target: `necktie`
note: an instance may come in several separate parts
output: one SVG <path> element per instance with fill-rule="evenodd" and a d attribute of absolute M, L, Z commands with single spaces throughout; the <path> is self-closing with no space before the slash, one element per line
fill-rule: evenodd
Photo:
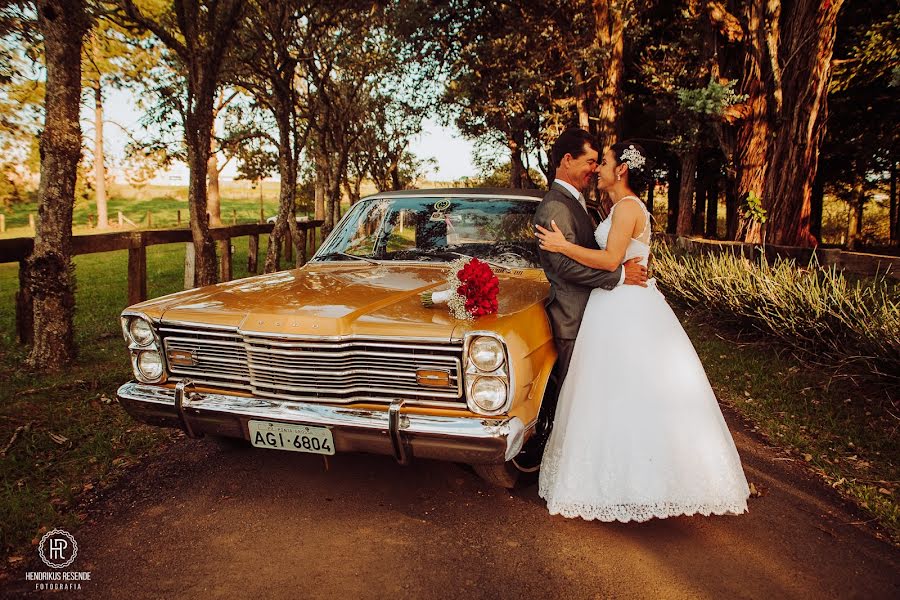
<path fill-rule="evenodd" d="M 578 201 L 585 210 L 586 212 L 587 210 L 586 205 L 586 201 L 583 195 L 579 193 L 578 200 Z"/>

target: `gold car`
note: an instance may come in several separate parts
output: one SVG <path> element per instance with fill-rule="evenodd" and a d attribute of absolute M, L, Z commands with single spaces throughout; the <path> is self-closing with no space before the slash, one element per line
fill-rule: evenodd
<path fill-rule="evenodd" d="M 118 388 L 118 400 L 133 417 L 145 423 L 182 428 L 190 437 L 209 435 L 244 439 L 255 447 L 325 454 L 358 451 L 392 455 L 403 464 L 416 457 L 467 463 L 491 483 L 512 487 L 520 471 L 536 471 L 552 418 L 557 387 L 551 374 L 556 355 L 544 304 L 550 287 L 540 266 L 531 218 L 542 196 L 537 191 L 460 189 L 389 192 L 362 199 L 349 210 L 315 255 L 304 267 L 172 294 L 128 307 L 121 316 L 136 379 Z M 445 306 L 424 307 L 419 294 L 447 288 L 448 264 L 462 256 L 476 257 L 490 264 L 499 279 L 498 313 L 471 320 L 457 320 Z"/>

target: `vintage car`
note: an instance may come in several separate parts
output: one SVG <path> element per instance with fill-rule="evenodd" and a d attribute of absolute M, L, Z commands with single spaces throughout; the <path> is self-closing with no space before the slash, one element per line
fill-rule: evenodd
<path fill-rule="evenodd" d="M 528 190 L 444 189 L 389 192 L 366 197 L 351 207 L 309 262 L 303 267 L 176 293 L 128 307 L 120 317 L 136 379 L 119 387 L 118 400 L 135 419 L 149 424 L 182 428 L 191 438 L 206 435 L 245 440 L 254 447 L 314 453 L 365 452 L 393 455 L 402 464 L 418 457 L 471 464 L 479 475 L 497 485 L 512 487 L 521 472 L 536 472 L 551 425 L 557 387 L 552 372 L 556 354 L 544 304 L 550 287 L 540 266 L 532 219 L 542 193 Z M 471 320 L 455 319 L 446 306 L 424 307 L 419 294 L 447 288 L 449 264 L 464 255 L 487 261 L 499 279 L 498 313 Z"/>

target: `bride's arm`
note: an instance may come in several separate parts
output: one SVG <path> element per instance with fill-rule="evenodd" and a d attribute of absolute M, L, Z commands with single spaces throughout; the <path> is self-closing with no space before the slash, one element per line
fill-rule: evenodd
<path fill-rule="evenodd" d="M 541 249 L 550 252 L 558 252 L 586 266 L 596 269 L 611 271 L 617 268 L 622 262 L 636 224 L 643 215 L 639 207 L 631 202 L 618 206 L 613 214 L 610 232 L 605 250 L 593 249 L 583 247 L 568 241 L 556 225 L 551 222 L 552 231 L 536 225 Z"/>

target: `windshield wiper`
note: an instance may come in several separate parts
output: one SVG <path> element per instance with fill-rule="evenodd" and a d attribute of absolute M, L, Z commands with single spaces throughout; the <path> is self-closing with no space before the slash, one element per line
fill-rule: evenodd
<path fill-rule="evenodd" d="M 377 261 L 363 256 L 354 255 L 343 252 L 331 252 L 320 256 L 316 257 L 316 260 L 327 260 L 331 258 L 340 257 L 349 258 L 364 261 L 373 264 L 377 265 L 381 264 Z"/>

